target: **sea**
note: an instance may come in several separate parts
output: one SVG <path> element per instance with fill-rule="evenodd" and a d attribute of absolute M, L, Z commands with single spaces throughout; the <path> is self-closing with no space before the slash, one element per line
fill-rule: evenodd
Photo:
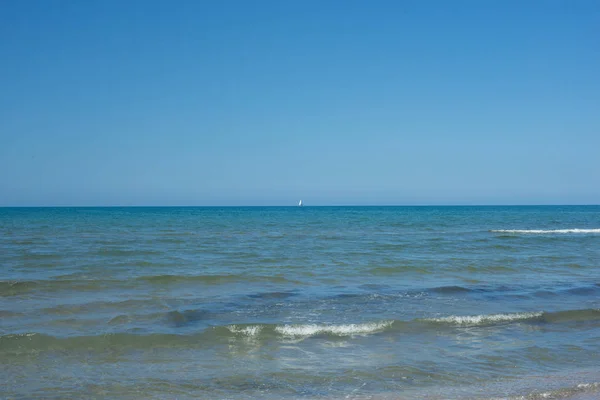
<path fill-rule="evenodd" d="M 285 399 L 600 399 L 600 206 L 306 207 L 208 207 L 0 208 L 0 399 Z"/>

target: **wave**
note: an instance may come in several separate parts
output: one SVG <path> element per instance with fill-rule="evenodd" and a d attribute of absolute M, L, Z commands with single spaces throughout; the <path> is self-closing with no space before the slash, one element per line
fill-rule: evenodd
<path fill-rule="evenodd" d="M 301 282 L 288 279 L 281 275 L 262 276 L 241 274 L 203 275 L 180 275 L 165 274 L 161 275 L 151 275 L 138 277 L 137 280 L 147 282 L 153 284 L 169 284 L 192 283 L 215 284 L 238 282 L 254 282 L 291 283 L 299 284 Z"/>
<path fill-rule="evenodd" d="M 592 296 L 600 294 L 600 283 L 592 284 L 586 284 L 579 286 L 573 286 L 568 284 L 560 285 L 556 285 L 552 288 L 533 284 L 494 285 L 480 283 L 480 284 L 465 286 L 455 285 L 436 287 L 425 289 L 425 292 L 441 295 L 458 296 L 462 294 L 469 295 L 501 296 L 516 297 L 548 297 L 569 295 L 570 296 Z"/>
<path fill-rule="evenodd" d="M 375 267 L 368 270 L 369 275 L 386 276 L 390 276 L 394 275 L 410 273 L 429 274 L 433 274 L 434 272 L 431 268 L 423 266 L 405 265 L 401 265 L 397 266 L 389 266 Z"/>
<path fill-rule="evenodd" d="M 137 257 L 152 256 L 156 256 L 164 254 L 164 252 L 156 250 L 144 249 L 131 249 L 109 248 L 100 248 L 94 253 L 104 257 Z"/>
<path fill-rule="evenodd" d="M 455 316 L 451 316 L 423 319 L 426 321 L 454 326 L 485 326 L 509 323 L 519 323 L 523 322 L 534 323 L 545 323 L 550 324 L 555 323 L 578 322 L 588 322 L 600 320 L 600 309 L 583 309 L 579 310 L 570 310 L 551 312 L 546 312 L 542 311 L 536 312 L 508 313 L 491 314 L 487 315 Z"/>
<path fill-rule="evenodd" d="M 63 255 L 57 253 L 53 253 L 49 252 L 50 253 L 36 252 L 30 252 L 21 256 L 20 259 L 22 261 L 36 261 L 41 262 L 45 260 L 51 261 L 54 260 L 59 260 L 63 258 Z"/>
<path fill-rule="evenodd" d="M 547 230 L 537 229 L 529 229 L 531 230 L 523 229 L 511 229 L 491 230 L 490 232 L 496 233 L 515 234 L 600 234 L 600 228 L 592 229 L 584 229 L 575 228 L 571 229 L 551 229 Z"/>
<path fill-rule="evenodd" d="M 28 292 L 34 289 L 38 284 L 36 281 L 0 281 L 0 296 L 7 296 L 19 294 L 23 292 Z"/>
<path fill-rule="evenodd" d="M 600 382 L 593 382 L 591 383 L 580 383 L 573 386 L 547 390 L 540 390 L 528 394 L 511 397 L 495 397 L 489 400 L 531 400 L 554 399 L 558 400 L 562 399 L 566 400 L 571 399 L 595 399 L 600 398 Z"/>
<path fill-rule="evenodd" d="M 312 336 L 322 334 L 327 334 L 337 336 L 341 336 L 364 335 L 379 332 L 391 327 L 394 321 L 384 321 L 379 322 L 360 324 L 330 325 L 319 325 L 315 324 L 303 325 L 292 325 L 276 326 L 275 331 L 285 336 L 303 336 L 301 337 Z"/>
<path fill-rule="evenodd" d="M 0 318 L 17 317 L 23 316 L 24 314 L 20 312 L 16 312 L 8 310 L 0 310 Z"/>
<path fill-rule="evenodd" d="M 30 293 L 34 291 L 54 292 L 62 290 L 90 291 L 106 289 L 108 287 L 123 286 L 124 281 L 116 280 L 107 280 L 85 279 L 78 280 L 70 279 L 47 279 L 45 280 L 10 280 L 0 281 L 0 297 L 13 296 Z"/>
<path fill-rule="evenodd" d="M 36 353 L 40 351 L 91 351 L 104 352 L 108 349 L 125 351 L 139 349 L 182 346 L 189 347 L 198 342 L 198 338 L 193 335 L 158 334 L 142 335 L 130 333 L 117 333 L 89 336 L 80 336 L 58 337 L 32 332 L 17 334 L 0 335 L 0 354 L 5 353 L 13 354 Z"/>
<path fill-rule="evenodd" d="M 287 292 L 262 292 L 254 294 L 250 294 L 246 297 L 257 299 L 285 299 L 291 297 L 296 296 L 299 294 L 296 292 L 289 291 Z"/>
<path fill-rule="evenodd" d="M 257 336 L 263 329 L 263 326 L 259 325 L 240 326 L 236 325 L 231 325 L 226 327 L 230 332 L 236 334 L 240 334 L 251 337 Z"/>
<path fill-rule="evenodd" d="M 364 336 L 382 332 L 389 329 L 396 323 L 401 323 L 403 322 L 390 320 L 391 321 L 383 321 L 353 324 L 245 324 L 238 324 L 212 328 L 212 333 L 218 336 L 233 334 L 236 336 L 274 338 L 284 339 L 305 339 L 316 336 L 323 337 L 347 337 Z"/>
<path fill-rule="evenodd" d="M 200 321 L 208 319 L 214 314 L 206 310 L 198 309 L 196 310 L 172 311 L 167 313 L 167 320 L 171 322 L 174 326 L 179 327 L 184 326 L 190 323 L 194 323 Z"/>
<path fill-rule="evenodd" d="M 540 319 L 545 314 L 542 312 L 528 312 L 524 313 L 497 314 L 487 315 L 459 316 L 452 316 L 424 319 L 427 321 L 438 323 L 443 323 L 452 325 L 469 326 L 481 326 L 507 322 L 528 321 L 535 321 Z"/>
<path fill-rule="evenodd" d="M 316 323 L 306 324 L 238 324 L 213 326 L 191 334 L 177 334 L 157 333 L 145 335 L 131 332 L 113 333 L 103 335 L 56 337 L 34 332 L 4 335 L 0 336 L 0 354 L 5 353 L 18 354 L 30 352 L 61 350 L 95 350 L 101 352 L 107 349 L 116 350 L 144 349 L 161 347 L 196 348 L 221 343 L 229 343 L 236 338 L 283 341 L 292 340 L 297 341 L 312 338 L 351 338 L 385 333 L 392 334 L 420 334 L 438 331 L 442 329 L 456 329 L 478 327 L 498 326 L 510 324 L 553 324 L 576 323 L 579 328 L 582 323 L 600 321 L 600 309 L 583 309 L 552 312 L 532 312 L 479 315 L 455 315 L 433 318 L 425 318 L 410 320 L 389 320 L 359 323 L 339 324 Z M 203 318 L 199 315 L 171 315 L 177 321 L 187 318 Z"/>
<path fill-rule="evenodd" d="M 450 286 L 446 286 L 436 287 L 428 290 L 431 292 L 443 294 L 447 294 L 466 293 L 472 292 L 475 290 L 460 286 L 456 285 L 452 285 Z"/>
<path fill-rule="evenodd" d="M 579 322 L 594 321 L 600 320 L 600 309 L 583 309 L 579 310 L 574 310 L 560 311 L 548 313 L 544 313 L 541 317 L 541 321 L 547 323 Z"/>
<path fill-rule="evenodd" d="M 93 278 L 73 279 L 68 275 L 63 276 L 52 279 L 26 280 L 0 280 L 0 297 L 21 295 L 35 291 L 46 292 L 54 292 L 62 290 L 79 291 L 85 291 L 104 290 L 108 288 L 139 287 L 139 282 L 155 285 L 184 284 L 204 284 L 211 285 L 241 282 L 259 282 L 303 284 L 303 282 L 289 279 L 281 275 L 270 275 L 272 276 L 236 274 L 212 275 L 181 275 L 163 274 L 142 276 L 132 279 L 97 279 Z"/>

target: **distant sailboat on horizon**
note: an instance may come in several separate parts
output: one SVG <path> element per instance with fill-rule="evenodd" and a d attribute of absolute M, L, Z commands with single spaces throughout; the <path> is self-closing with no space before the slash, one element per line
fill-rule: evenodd
<path fill-rule="evenodd" d="M 302 207 L 303 205 L 303 203 L 301 199 L 298 204 L 299 207 Z"/>

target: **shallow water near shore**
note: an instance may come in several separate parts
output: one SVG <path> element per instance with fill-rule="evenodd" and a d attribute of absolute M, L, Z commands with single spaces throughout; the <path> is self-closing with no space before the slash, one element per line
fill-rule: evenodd
<path fill-rule="evenodd" d="M 600 206 L 534 206 L 528 207 L 353 207 L 101 208 L 0 208 L 0 378 L 7 383 L 0 398 L 229 399 L 269 398 L 444 399 L 592 399 L 600 396 Z"/>

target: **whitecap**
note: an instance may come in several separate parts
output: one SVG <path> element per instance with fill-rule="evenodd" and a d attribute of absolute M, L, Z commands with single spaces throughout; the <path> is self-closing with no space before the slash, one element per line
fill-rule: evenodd
<path fill-rule="evenodd" d="M 319 334 L 328 334 L 340 336 L 363 335 L 375 333 L 391 326 L 393 322 L 391 321 L 384 321 L 379 322 L 360 324 L 326 325 L 315 324 L 293 325 L 276 326 L 275 331 L 286 336 L 311 336 Z"/>
<path fill-rule="evenodd" d="M 575 228 L 571 229 L 552 229 L 548 230 L 536 229 L 511 229 L 491 230 L 491 232 L 496 233 L 522 234 L 600 234 L 600 229 L 584 229 Z"/>
<path fill-rule="evenodd" d="M 426 319 L 426 321 L 442 323 L 447 323 L 455 325 L 470 326 L 475 326 L 493 323 L 510 322 L 542 317 L 543 313 L 541 312 L 526 312 L 524 313 L 513 313 L 497 314 L 483 315 L 461 316 L 451 316 Z"/>
<path fill-rule="evenodd" d="M 262 328 L 262 326 L 256 325 L 240 327 L 236 325 L 232 325 L 227 327 L 228 328 L 230 332 L 237 334 L 242 334 L 251 337 L 257 336 L 261 332 Z"/>

